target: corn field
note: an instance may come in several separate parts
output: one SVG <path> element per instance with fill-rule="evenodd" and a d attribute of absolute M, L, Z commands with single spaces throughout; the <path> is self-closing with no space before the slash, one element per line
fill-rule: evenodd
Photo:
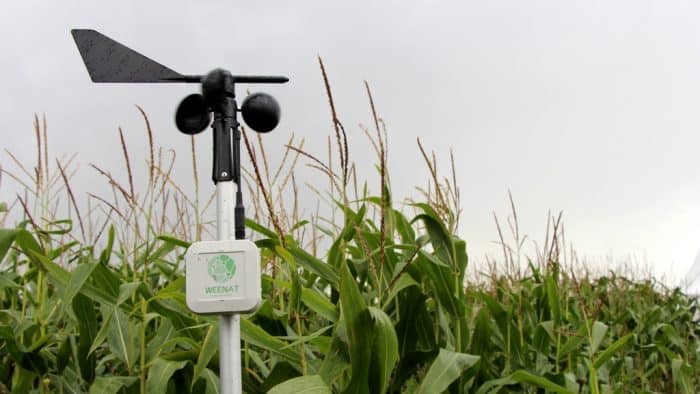
<path fill-rule="evenodd" d="M 592 275 L 559 262 L 558 221 L 553 224 L 548 249 L 539 260 L 526 260 L 524 269 L 513 275 L 494 267 L 478 280 L 468 275 L 467 242 L 458 236 L 460 197 L 454 176 L 440 177 L 435 157 L 418 144 L 425 159 L 430 186 L 419 190 L 419 198 L 396 203 L 386 164 L 387 134 L 366 84 L 374 125 L 361 128 L 376 154 L 377 179 L 358 180 L 345 129 L 337 116 L 326 72 L 320 62 L 331 110 L 332 132 L 328 140 L 328 159 L 320 159 L 292 137 L 278 166 L 269 163 L 262 142 L 246 136 L 246 150 L 252 166 L 246 177 L 251 216 L 246 225 L 262 254 L 263 303 L 257 311 L 241 318 L 243 386 L 246 393 L 499 393 L 516 392 L 599 393 L 697 393 L 700 387 L 700 321 L 696 299 L 652 279 L 627 278 L 618 274 Z M 144 111 L 149 148 L 146 186 L 137 192 L 123 130 L 119 131 L 127 182 L 94 164 L 97 179 L 104 181 L 113 192 L 110 197 L 72 191 L 73 156 L 49 162 L 45 123 L 36 118 L 37 164 L 29 169 L 8 152 L 17 169 L 2 168 L 2 175 L 24 186 L 25 194 L 0 206 L 0 393 L 218 393 L 218 318 L 190 313 L 185 304 L 183 255 L 190 242 L 207 237 L 214 224 L 206 220 L 212 200 L 200 201 L 196 157 L 192 156 L 195 190 L 184 190 L 172 180 L 173 159 L 156 146 Z M 326 188 L 312 188 L 326 209 L 303 217 L 297 202 L 280 197 L 300 194 L 295 173 L 304 162 L 322 175 Z M 22 218 L 15 225 L 5 223 L 11 212 Z M 58 200 L 70 207 L 64 213 Z"/>

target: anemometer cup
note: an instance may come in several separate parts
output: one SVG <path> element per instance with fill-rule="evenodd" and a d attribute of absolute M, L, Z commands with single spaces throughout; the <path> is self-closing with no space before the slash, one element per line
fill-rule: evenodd
<path fill-rule="evenodd" d="M 179 105 L 176 112 L 175 120 L 177 128 L 184 134 L 193 135 L 200 133 L 211 123 L 211 114 L 207 103 L 204 97 L 200 94 L 191 94 L 183 99 Z"/>
<path fill-rule="evenodd" d="M 280 107 L 277 101 L 271 95 L 264 93 L 255 93 L 246 97 L 241 106 L 242 116 L 247 125 L 257 132 L 264 133 L 272 131 L 278 124 L 280 119 L 281 113 Z"/>

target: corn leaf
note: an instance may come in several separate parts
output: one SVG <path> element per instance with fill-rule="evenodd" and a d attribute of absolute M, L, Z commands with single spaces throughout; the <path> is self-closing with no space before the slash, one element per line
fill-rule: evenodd
<path fill-rule="evenodd" d="M 11 229 L 0 229 L 0 262 L 2 262 L 7 253 L 10 248 L 16 237 L 18 232 L 23 230 Z"/>
<path fill-rule="evenodd" d="M 370 370 L 370 377 L 371 391 L 381 393 L 386 392 L 390 377 L 399 357 L 398 352 L 398 341 L 394 327 L 389 316 L 380 309 L 372 307 L 367 308 L 374 322 L 374 343 L 372 349 L 372 358 Z"/>
<path fill-rule="evenodd" d="M 241 336 L 243 340 L 276 354 L 284 358 L 296 366 L 300 366 L 301 360 L 300 355 L 292 349 L 286 348 L 287 343 L 269 334 L 259 327 L 250 322 L 248 319 L 242 318 L 241 321 Z"/>
<path fill-rule="evenodd" d="M 71 305 L 77 320 L 79 337 L 78 338 L 78 351 L 82 356 L 77 359 L 82 377 L 86 382 L 91 383 L 95 378 L 95 373 L 96 359 L 95 355 L 90 353 L 90 348 L 98 333 L 98 324 L 97 315 L 95 311 L 94 302 L 87 297 L 81 294 L 77 294 L 72 300 Z"/>
<path fill-rule="evenodd" d="M 626 345 L 629 340 L 633 338 L 634 334 L 629 334 L 621 338 L 620 338 L 612 344 L 606 349 L 596 356 L 594 363 L 594 367 L 598 369 L 602 367 L 614 355 L 623 347 Z"/>
<path fill-rule="evenodd" d="M 187 361 L 171 361 L 160 358 L 158 358 L 150 366 L 146 383 L 146 393 L 165 393 L 173 374 L 184 367 L 187 363 Z"/>
<path fill-rule="evenodd" d="M 124 377 L 120 376 L 116 377 L 108 377 L 103 376 L 96 378 L 94 382 L 90 387 L 89 394 L 115 394 L 119 392 L 124 388 L 127 388 L 138 381 L 138 377 Z"/>
<path fill-rule="evenodd" d="M 348 346 L 351 364 L 351 372 L 350 381 L 344 392 L 349 393 L 365 393 L 369 392 L 368 380 L 369 374 L 368 368 L 371 358 L 372 339 L 371 335 L 372 325 L 368 309 L 355 280 L 346 264 L 342 264 L 340 268 L 340 300 L 343 323 L 348 336 Z"/>
<path fill-rule="evenodd" d="M 197 359 L 197 362 L 194 368 L 194 373 L 190 390 L 198 380 L 198 379 L 202 377 L 206 379 L 207 377 L 202 374 L 206 371 L 208 371 L 207 367 L 213 357 L 219 349 L 219 335 L 218 326 L 214 325 L 210 325 L 201 347 L 201 350 Z"/>
<path fill-rule="evenodd" d="M 596 353 L 608 330 L 608 326 L 600 321 L 595 321 L 593 324 L 591 331 L 592 331 L 591 344 L 590 342 L 591 348 L 591 355 Z"/>
<path fill-rule="evenodd" d="M 431 365 L 415 393 L 441 393 L 447 389 L 450 384 L 463 375 L 464 371 L 475 365 L 480 360 L 479 356 L 455 352 L 441 348 L 438 355 Z"/>
<path fill-rule="evenodd" d="M 319 375 L 311 375 L 309 376 L 304 376 L 291 379 L 279 384 L 275 386 L 269 391 L 268 394 L 331 394 L 332 392 L 328 386 Z"/>

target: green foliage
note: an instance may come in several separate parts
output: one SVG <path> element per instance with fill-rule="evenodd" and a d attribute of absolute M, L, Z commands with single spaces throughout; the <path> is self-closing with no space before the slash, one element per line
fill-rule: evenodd
<path fill-rule="evenodd" d="M 557 265 L 516 280 L 498 276 L 490 283 L 480 285 L 465 283 L 466 244 L 449 232 L 439 216 L 428 204 L 417 204 L 420 213 L 410 220 L 392 209 L 395 222 L 410 224 L 410 229 L 393 227 L 394 234 L 382 234 L 361 205 L 357 211 L 343 205 L 346 223 L 332 243 L 325 261 L 302 249 L 289 234 L 284 239 L 257 223 L 264 263 L 279 265 L 275 276 L 264 274 L 265 303 L 257 312 L 242 319 L 245 392 L 332 392 L 365 393 L 399 392 L 436 393 L 527 391 L 545 390 L 560 393 L 625 391 L 632 387 L 649 392 L 693 392 L 700 386 L 698 349 L 700 341 L 696 302 L 678 290 L 659 289 L 652 282 L 633 282 L 617 276 L 578 281 L 558 272 Z M 157 237 L 144 250 L 167 250 L 176 252 L 134 256 L 153 271 L 136 274 L 110 265 L 115 246 L 112 240 L 100 252 L 75 243 L 66 248 L 47 232 L 33 233 L 21 227 L 0 230 L 0 256 L 4 256 L 0 280 L 0 379 L 4 389 L 79 392 L 218 392 L 218 335 L 216 318 L 192 315 L 184 304 L 182 269 L 161 269 L 154 261 L 166 261 L 168 267 L 177 267 L 187 242 L 167 236 Z M 75 263 L 65 268 L 54 261 L 63 254 Z M 384 260 L 380 260 L 379 237 L 384 237 Z"/>
<path fill-rule="evenodd" d="M 491 271 L 486 282 L 467 281 L 467 243 L 456 236 L 460 205 L 456 184 L 440 184 L 435 163 L 418 143 L 432 178 L 423 202 L 411 204 L 412 216 L 393 205 L 386 168 L 386 142 L 370 96 L 377 137 L 370 141 L 379 158 L 381 196 L 357 195 L 362 185 L 348 181 L 356 174 L 349 162 L 345 131 L 333 112 L 341 169 L 307 155 L 328 177 L 333 212 L 328 218 L 299 219 L 296 204 L 290 217 L 284 217 L 283 199 L 272 199 L 268 190 L 292 190 L 297 197 L 292 164 L 286 175 L 270 174 L 267 161 L 261 164 L 243 133 L 255 171 L 256 208 L 246 224 L 253 232 L 262 256 L 263 303 L 257 311 L 241 318 L 243 386 L 246 393 L 503 393 L 507 392 L 610 393 L 638 392 L 693 393 L 700 389 L 700 324 L 697 299 L 651 281 L 631 281 L 614 273 L 598 278 L 565 273 L 556 259 L 530 264 L 529 274 L 516 276 Z M 101 230 L 86 230 L 63 167 L 57 162 L 83 241 L 78 241 L 72 220 L 55 220 L 49 212 L 59 179 L 49 171 L 46 146 L 31 176 L 38 213 L 31 215 L 26 201 L 19 199 L 26 219 L 14 228 L 0 229 L 0 392 L 139 393 L 219 393 L 218 318 L 191 314 L 185 303 L 182 257 L 186 248 L 207 230 L 199 200 L 197 178 L 193 199 L 171 183 L 169 165 L 156 158 L 149 127 L 150 154 L 147 191 L 135 193 L 125 141 L 120 131 L 130 186 L 121 186 L 111 174 L 94 166 L 109 182 L 116 196 L 113 203 L 93 196 L 108 213 Z M 301 154 L 300 148 L 288 148 L 286 155 Z M 333 98 L 321 63 L 329 99 Z M 354 188 L 356 196 L 350 200 L 348 190 Z M 196 179 L 196 157 L 191 158 Z M 302 234 L 313 234 L 310 243 Z M 263 214 L 260 201 L 269 209 Z"/>

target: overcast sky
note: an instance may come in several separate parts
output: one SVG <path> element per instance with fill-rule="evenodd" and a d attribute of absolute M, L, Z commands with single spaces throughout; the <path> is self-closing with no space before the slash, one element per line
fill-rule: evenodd
<path fill-rule="evenodd" d="M 33 112 L 45 113 L 49 124 L 49 143 L 53 154 L 78 152 L 81 169 L 75 188 L 87 191 L 95 178 L 87 162 L 114 169 L 121 166 L 116 128 L 123 127 L 133 156 L 146 155 L 143 123 L 133 104 L 139 104 L 148 112 L 159 144 L 187 152 L 189 142 L 174 129 L 173 112 L 181 98 L 195 90 L 194 86 L 92 85 L 68 31 L 74 27 L 93 28 L 183 73 L 202 74 L 219 65 L 237 74 L 286 74 L 292 83 L 263 89 L 277 96 L 284 110 L 281 126 L 266 138 L 271 148 L 279 153 L 292 132 L 307 139 L 309 149 L 320 151 L 332 128 L 316 57 L 323 56 L 335 94 L 339 115 L 348 130 L 352 158 L 372 172 L 371 163 L 363 157 L 365 140 L 358 124 L 372 124 L 362 80 L 371 84 L 377 108 L 388 127 L 393 188 L 397 197 L 410 195 L 415 185 L 424 185 L 428 177 L 414 141 L 420 135 L 428 149 L 436 151 L 447 169 L 449 147 L 455 150 L 464 213 L 461 231 L 474 258 L 497 252 L 492 211 L 504 217 L 508 214 L 507 190 L 513 192 L 523 232 L 542 242 L 548 210 L 563 211 L 567 236 L 579 253 L 592 259 L 647 260 L 656 274 L 679 277 L 689 269 L 700 246 L 700 20 L 700 3 L 689 1 L 517 1 L 350 1 L 340 2 L 142 1 L 122 0 L 118 2 L 38 1 L 4 2 L 0 14 L 0 74 L 4 79 L 0 105 L 0 145 L 30 163 L 34 159 Z M 5 178 L 0 189 L 0 200 L 10 200 L 17 189 Z M 201 137 L 201 158 L 209 154 L 209 137 Z M 199 166 L 205 179 L 210 171 L 208 159 Z M 0 164 L 11 167 L 5 152 L 0 153 Z"/>

